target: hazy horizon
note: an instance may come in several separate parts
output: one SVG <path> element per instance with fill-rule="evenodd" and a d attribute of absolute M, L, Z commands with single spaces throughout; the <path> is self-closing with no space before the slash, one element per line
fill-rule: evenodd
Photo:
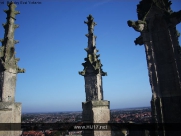
<path fill-rule="evenodd" d="M 29 113 L 55 113 L 62 112 L 62 113 L 66 112 L 64 113 L 69 112 L 82 112 L 82 110 L 78 111 L 73 111 L 69 110 L 71 111 L 54 111 L 40 112 L 42 111 L 38 112 L 22 112 L 22 114 Z M 151 108 L 151 106 L 146 106 L 144 107 L 134 107 L 122 108 L 114 109 L 110 109 L 110 111 L 117 110 L 123 110 L 126 109 L 124 110 L 129 109 L 133 109 L 146 108 Z"/>

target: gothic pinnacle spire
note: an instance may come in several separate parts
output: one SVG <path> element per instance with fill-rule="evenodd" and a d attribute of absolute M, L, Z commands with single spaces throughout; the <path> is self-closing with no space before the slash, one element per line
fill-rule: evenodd
<path fill-rule="evenodd" d="M 84 59 L 85 61 L 86 62 L 81 64 L 84 66 L 84 70 L 78 73 L 83 76 L 84 76 L 85 80 L 86 92 L 86 101 L 93 100 L 103 100 L 103 96 L 102 81 L 102 76 L 106 76 L 107 74 L 105 71 L 104 73 L 101 67 L 103 66 L 101 63 L 100 59 L 97 58 L 101 55 L 99 55 L 95 54 L 99 51 L 96 49 L 95 42 L 95 37 L 93 33 L 93 29 L 96 23 L 93 20 L 92 14 L 87 17 L 88 21 L 86 22 L 85 22 L 88 26 L 88 28 L 89 34 L 87 35 L 88 39 L 88 47 L 85 49 L 87 53 L 87 57 Z M 89 83 L 90 79 L 91 80 L 92 83 Z"/>
<path fill-rule="evenodd" d="M 96 37 L 93 33 L 94 27 L 96 24 L 93 20 L 95 19 L 91 16 L 93 15 L 90 15 L 87 17 L 88 21 L 84 21 L 88 26 L 88 32 L 90 32 L 86 35 L 88 38 L 88 47 L 84 49 L 87 53 L 87 58 L 83 59 L 87 62 L 81 64 L 84 66 L 84 70 L 81 72 L 78 73 L 83 76 L 86 74 L 95 73 L 97 73 L 95 74 L 101 73 L 102 77 L 103 76 L 107 75 L 107 73 L 102 71 L 102 68 L 100 68 L 104 65 L 102 65 L 100 59 L 97 58 L 101 55 L 99 55 L 95 54 L 99 51 L 97 50 L 95 44 L 96 46 L 95 40 L 96 42 Z"/>
<path fill-rule="evenodd" d="M 0 123 L 10 123 L 15 124 L 16 122 L 16 130 L 21 130 L 21 125 L 17 125 L 17 124 L 21 124 L 21 103 L 17 102 L 15 102 L 15 93 L 16 87 L 17 73 L 21 73 L 25 71 L 24 69 L 20 69 L 17 65 L 17 63 L 20 59 L 15 57 L 15 47 L 14 45 L 19 42 L 18 41 L 14 39 L 14 32 L 17 27 L 19 26 L 14 24 L 15 20 L 15 16 L 21 12 L 15 10 L 16 6 L 12 1 L 8 5 L 9 9 L 4 11 L 7 15 L 7 20 L 5 24 L 3 24 L 3 26 L 5 30 L 4 39 L 0 40 L 2 42 L 2 46 L 0 46 Z M 7 128 L 10 130 L 4 131 L 0 131 L 0 135 L 3 136 L 20 136 L 22 132 L 23 131 L 15 131 L 14 126 L 13 128 L 11 124 L 11 127 Z"/>
<path fill-rule="evenodd" d="M 4 11 L 7 15 L 7 21 L 3 26 L 5 30 L 4 39 L 1 40 L 2 44 L 2 46 L 0 48 L 0 70 L 3 71 L 3 70 L 8 71 L 14 73 L 24 73 L 25 71 L 24 69 L 20 69 L 17 65 L 17 63 L 19 60 L 19 58 L 15 58 L 15 49 L 14 44 L 16 44 L 20 42 L 16 40 L 14 40 L 14 33 L 15 29 L 19 27 L 19 25 L 14 24 L 15 20 L 16 20 L 15 17 L 17 14 L 20 14 L 20 12 L 15 10 L 16 6 L 13 2 L 11 2 L 8 4 L 9 10 L 4 10 Z"/>
<path fill-rule="evenodd" d="M 97 58 L 101 55 L 99 55 L 95 54 L 98 52 L 95 45 L 96 37 L 93 32 L 94 32 L 94 27 L 96 24 L 92 15 L 87 16 L 88 21 L 84 21 L 88 26 L 88 34 L 86 34 L 86 35 L 88 39 L 88 47 L 85 49 L 87 53 L 87 57 L 83 60 L 86 62 L 81 64 L 84 66 L 84 70 L 78 73 L 83 76 L 84 76 L 85 84 L 85 86 L 86 102 L 82 102 L 82 110 L 83 108 L 82 115 L 82 121 L 85 123 L 108 123 L 110 120 L 110 102 L 106 100 L 105 101 L 103 95 L 103 91 L 102 76 L 104 76 L 108 74 L 101 69 L 102 65 L 100 59 Z M 89 136 L 87 135 L 95 136 L 99 136 L 97 135 L 104 136 L 111 136 L 111 132 L 109 131 L 102 131 L 100 132 L 92 130 L 93 131 L 83 131 L 83 136 Z"/>
<path fill-rule="evenodd" d="M 84 21 L 84 23 L 88 25 L 88 32 L 89 34 L 93 34 L 95 24 L 96 26 L 97 24 L 93 21 L 94 19 L 91 14 L 87 17 L 88 21 Z"/>
<path fill-rule="evenodd" d="M 9 9 L 4 11 L 7 15 L 7 21 L 3 26 L 5 30 L 4 39 L 0 40 L 2 42 L 2 46 L 0 46 L 0 73 L 2 77 L 0 79 L 0 101 L 5 101 L 3 102 L 11 101 L 15 101 L 15 93 L 16 81 L 16 77 L 17 73 L 23 73 L 26 71 L 23 69 L 19 68 L 17 64 L 20 59 L 15 57 L 16 52 L 15 51 L 15 44 L 19 43 L 19 41 L 18 40 L 14 40 L 14 33 L 15 29 L 19 26 L 14 24 L 15 20 L 15 16 L 21 12 L 15 10 L 16 6 L 13 2 L 12 2 L 8 4 Z"/>

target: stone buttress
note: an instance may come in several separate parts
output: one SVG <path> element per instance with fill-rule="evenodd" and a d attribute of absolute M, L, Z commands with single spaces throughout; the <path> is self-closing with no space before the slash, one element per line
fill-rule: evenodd
<path fill-rule="evenodd" d="M 173 131 L 170 132 L 165 129 L 164 123 L 181 123 L 181 49 L 178 40 L 179 35 L 180 35 L 176 29 L 176 25 L 181 22 L 181 11 L 177 12 L 173 12 L 170 8 L 171 2 L 167 0 L 141 0 L 137 6 L 138 20 L 136 21 L 128 21 L 129 27 L 133 27 L 136 31 L 140 32 L 140 36 L 135 40 L 135 44 L 142 45 L 144 44 L 146 55 L 149 78 L 152 91 L 152 101 L 151 99 L 152 116 L 153 122 L 158 124 L 158 127 L 161 127 L 163 131 L 157 131 L 151 135 L 170 136 L 177 135 L 181 135 L 181 133 L 178 131 L 173 132 Z"/>

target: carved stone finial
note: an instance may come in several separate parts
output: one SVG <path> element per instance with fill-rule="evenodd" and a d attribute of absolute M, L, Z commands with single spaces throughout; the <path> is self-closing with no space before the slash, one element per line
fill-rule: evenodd
<path fill-rule="evenodd" d="M 104 73 L 101 67 L 102 67 L 102 65 L 99 59 L 97 58 L 101 55 L 97 55 L 95 54 L 99 51 L 97 50 L 95 44 L 96 46 L 95 40 L 96 42 L 96 35 L 95 37 L 93 33 L 94 27 L 97 24 L 93 21 L 94 19 L 91 14 L 87 17 L 88 21 L 86 21 L 88 22 L 84 21 L 88 26 L 89 33 L 85 35 L 87 36 L 85 37 L 88 37 L 88 47 L 84 49 L 87 53 L 87 58 L 83 59 L 85 60 L 85 63 L 81 64 L 84 66 L 84 70 L 81 72 L 78 73 L 83 76 L 91 74 L 97 74 L 95 75 L 100 74 L 101 76 L 105 76 L 107 75 L 105 71 Z"/>
<path fill-rule="evenodd" d="M 2 46 L 0 48 L 0 70 L 7 71 L 13 73 L 24 73 L 25 71 L 24 69 L 20 69 L 17 64 L 18 60 L 20 60 L 15 57 L 15 49 L 14 44 L 20 43 L 19 42 L 18 40 L 14 40 L 14 33 L 15 29 L 19 27 L 19 25 L 14 24 L 15 20 L 16 13 L 17 14 L 21 13 L 15 10 L 16 6 L 13 2 L 10 2 L 8 5 L 9 9 L 7 10 L 5 10 L 5 12 L 7 15 L 7 22 L 3 24 L 5 31 L 4 39 L 0 40 L 1 43 L 2 41 Z"/>
<path fill-rule="evenodd" d="M 93 20 L 95 19 L 91 16 L 93 15 L 90 15 L 87 17 L 88 21 L 84 21 L 84 23 L 88 25 L 88 30 L 89 34 L 92 34 L 94 30 L 94 26 L 97 25 Z"/>
<path fill-rule="evenodd" d="M 16 6 L 17 7 L 14 3 L 14 2 L 11 1 L 8 5 L 9 9 L 10 10 L 4 10 L 5 14 L 6 12 L 8 16 L 7 15 L 8 19 L 10 17 L 14 19 L 16 18 L 14 17 L 18 14 L 20 14 L 20 12 L 15 10 Z"/>

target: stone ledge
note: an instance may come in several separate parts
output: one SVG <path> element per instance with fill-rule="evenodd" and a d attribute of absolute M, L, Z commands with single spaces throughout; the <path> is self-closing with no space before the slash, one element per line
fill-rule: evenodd
<path fill-rule="evenodd" d="M 0 111 L 12 111 L 12 108 L 0 108 Z"/>
<path fill-rule="evenodd" d="M 107 106 L 109 107 L 110 105 L 110 101 L 104 100 L 100 100 L 96 101 L 92 101 L 82 102 L 82 107 L 86 106 L 87 107 L 94 107 Z"/>
<path fill-rule="evenodd" d="M 13 107 L 14 103 L 12 102 L 0 102 L 0 109 L 8 109 Z"/>
<path fill-rule="evenodd" d="M 17 102 L 0 102 L 0 109 L 12 109 L 12 107 L 17 106 L 21 106 L 21 103 Z"/>

